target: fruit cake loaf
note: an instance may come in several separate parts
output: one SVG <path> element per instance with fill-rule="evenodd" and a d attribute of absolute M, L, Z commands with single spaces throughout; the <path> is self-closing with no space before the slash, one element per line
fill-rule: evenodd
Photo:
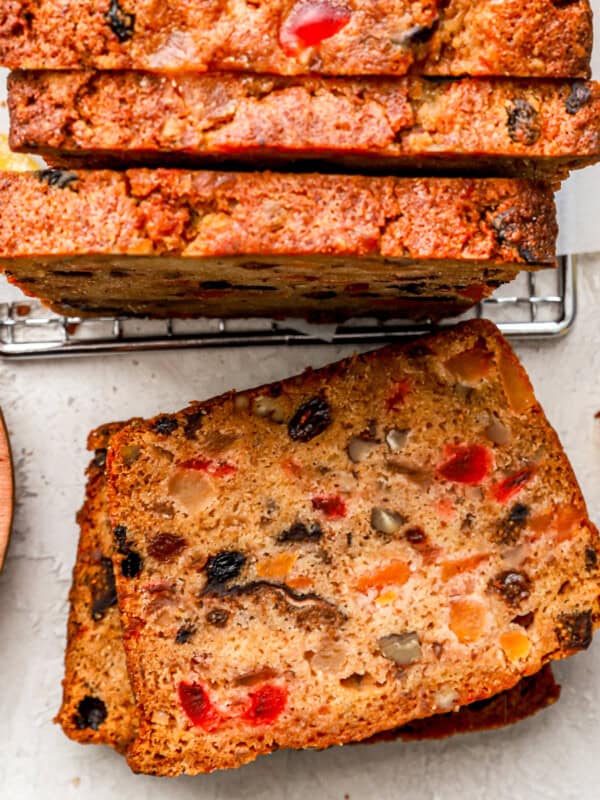
<path fill-rule="evenodd" d="M 124 753 L 137 728 L 135 705 L 127 675 L 125 657 L 121 641 L 121 632 L 112 562 L 112 531 L 108 517 L 105 475 L 106 449 L 110 435 L 119 430 L 122 424 L 114 423 L 97 429 L 89 435 L 88 448 L 96 451 L 87 471 L 86 500 L 77 518 L 80 529 L 80 537 L 69 600 L 70 604 L 65 661 L 62 704 L 56 719 L 68 737 L 82 743 L 105 743 Z"/>
<path fill-rule="evenodd" d="M 82 68 L 117 69 L 133 68 L 171 72 L 229 69 L 280 74 L 316 73 L 338 75 L 420 73 L 438 75 L 512 75 L 538 77 L 588 77 L 592 39 L 591 9 L 588 0 L 465 0 L 383 0 L 358 3 L 354 0 L 270 0 L 261 3 L 233 2 L 200 3 L 183 0 L 161 6 L 159 14 L 153 0 L 72 0 L 67 4 L 58 0 L 7 0 L 0 22 L 0 65 L 12 68 L 45 69 Z"/>
<path fill-rule="evenodd" d="M 363 739 L 381 731 L 493 696 L 539 670 L 544 663 L 587 647 L 598 621 L 598 540 L 568 460 L 534 396 L 528 378 L 505 340 L 490 322 L 474 321 L 406 345 L 349 359 L 325 369 L 202 404 L 127 427 L 111 439 L 108 456 L 109 504 L 115 542 L 114 564 L 128 668 L 138 706 L 141 727 L 127 754 L 133 770 L 163 775 L 192 774 L 240 765 L 276 748 L 320 747 Z"/>
<path fill-rule="evenodd" d="M 138 72 L 16 72 L 9 75 L 9 99 L 12 149 L 40 154 L 49 162 L 65 166 L 109 166 L 122 163 L 202 165 L 221 162 L 288 166 L 291 160 L 370 171 L 507 175 L 519 177 L 565 177 L 572 168 L 587 166 L 600 158 L 600 84 L 582 81 L 542 81 L 465 79 L 441 80 L 413 77 L 403 79 L 286 77 L 229 73 L 168 76 Z"/>
<path fill-rule="evenodd" d="M 122 427 L 122 423 L 111 423 L 94 430 L 88 438 L 88 448 L 95 451 L 87 472 L 86 500 L 78 516 L 80 539 L 70 595 L 70 611 L 63 686 L 63 702 L 57 718 L 67 736 L 81 743 L 107 744 L 123 753 L 137 731 L 135 702 L 131 691 L 122 640 L 112 562 L 112 532 L 108 519 L 105 479 L 106 450 L 110 436 Z M 424 721 L 418 721 L 405 728 L 387 733 L 387 738 L 398 737 L 406 739 L 439 738 L 457 732 L 470 732 L 512 724 L 556 702 L 560 691 L 548 667 L 536 675 L 523 680 L 513 689 L 500 694 L 475 709 L 468 707 Z"/>
<path fill-rule="evenodd" d="M 305 316 L 316 319 L 342 319 L 355 315 L 437 317 L 462 311 L 525 268 L 533 269 L 554 264 L 556 225 L 552 185 L 515 179 L 399 178 L 297 174 L 201 172 L 172 169 L 74 172 L 52 169 L 30 174 L 0 174 L 0 206 L 11 210 L 0 216 L 0 266 L 14 283 L 66 314 L 122 313 L 155 316 Z"/>

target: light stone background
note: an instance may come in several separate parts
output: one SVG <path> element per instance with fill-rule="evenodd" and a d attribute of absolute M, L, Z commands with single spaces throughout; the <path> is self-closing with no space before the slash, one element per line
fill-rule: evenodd
<path fill-rule="evenodd" d="M 192 800 L 306 800 L 364 800 L 538 800 L 598 800 L 600 794 L 600 642 L 555 669 L 564 692 L 558 705 L 508 730 L 457 737 L 443 742 L 405 744 L 400 742 L 332 749 L 325 752 L 280 752 L 234 772 L 171 780 L 132 775 L 123 760 L 107 748 L 83 747 L 67 740 L 52 720 L 60 702 L 67 606 L 66 601 L 78 533 L 73 517 L 83 497 L 83 471 L 88 459 L 84 446 L 88 430 L 105 421 L 178 409 L 190 400 L 285 377 L 309 365 L 318 366 L 349 353 L 351 348 L 329 347 L 175 352 L 78 359 L 0 364 L 0 399 L 12 442 L 16 468 L 17 506 L 13 537 L 5 569 L 0 578 L 0 800 L 70 800 L 75 797 L 97 800 Z M 593 417 L 600 407 L 600 256 L 580 258 L 579 287 L 580 311 L 574 331 L 562 341 L 517 345 L 516 349 L 530 373 L 539 398 L 557 430 L 578 474 L 593 519 L 600 524 L 600 421 Z M 589 250 L 598 233 L 588 234 L 598 222 L 593 218 L 587 232 L 568 232 L 570 246 Z M 598 169 L 586 171 L 587 190 L 597 187 Z M 581 190 L 569 208 L 584 208 Z"/>

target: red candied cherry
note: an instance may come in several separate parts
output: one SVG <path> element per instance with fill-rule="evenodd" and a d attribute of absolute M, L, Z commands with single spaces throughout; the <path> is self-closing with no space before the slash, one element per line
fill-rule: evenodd
<path fill-rule="evenodd" d="M 295 55 L 305 48 L 317 46 L 323 41 L 332 37 L 348 24 L 351 18 L 352 11 L 345 3 L 334 0 L 298 0 L 294 5 L 282 24 L 279 35 L 280 44 L 287 55 Z"/>
<path fill-rule="evenodd" d="M 250 706 L 241 717 L 252 725 L 263 725 L 273 723 L 280 715 L 286 706 L 288 693 L 287 689 L 277 686 L 271 684 L 267 684 L 250 694 Z"/>
<path fill-rule="evenodd" d="M 212 704 L 208 693 L 202 685 L 195 683 L 191 684 L 182 682 L 178 686 L 178 695 L 183 709 L 193 725 L 201 727 L 206 731 L 210 731 L 214 730 L 218 727 L 222 720 L 221 716 Z"/>
<path fill-rule="evenodd" d="M 216 477 L 224 477 L 232 474 L 237 471 L 237 467 L 227 462 L 215 462 L 214 460 L 202 457 L 198 457 L 190 459 L 179 464 L 181 468 L 205 472 Z"/>
<path fill-rule="evenodd" d="M 328 518 L 342 518 L 346 516 L 347 511 L 345 501 L 338 495 L 332 495 L 328 496 L 317 496 L 312 498 L 312 506 L 314 510 L 320 511 Z"/>
<path fill-rule="evenodd" d="M 395 382 L 392 386 L 392 390 L 387 400 L 387 409 L 391 410 L 395 409 L 399 406 L 404 404 L 407 396 L 411 390 L 411 383 L 409 379 L 403 379 Z"/>
<path fill-rule="evenodd" d="M 478 485 L 488 476 L 493 467 L 493 457 L 489 449 L 481 445 L 461 445 L 447 447 L 447 459 L 438 469 L 439 474 L 448 481 L 472 485 Z"/>
<path fill-rule="evenodd" d="M 529 483 L 535 474 L 535 470 L 532 466 L 521 470 L 507 477 L 492 487 L 492 493 L 495 499 L 501 503 L 506 503 L 518 494 L 525 485 Z"/>

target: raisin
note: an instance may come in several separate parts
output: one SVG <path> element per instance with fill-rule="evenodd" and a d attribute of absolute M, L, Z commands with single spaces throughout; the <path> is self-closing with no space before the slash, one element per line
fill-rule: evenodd
<path fill-rule="evenodd" d="M 78 174 L 58 168 L 47 168 L 36 172 L 37 177 L 42 181 L 47 183 L 49 185 L 61 189 L 68 187 L 73 182 L 78 180 Z"/>
<path fill-rule="evenodd" d="M 106 464 L 107 450 L 105 449 L 97 449 L 94 455 L 93 462 L 94 466 L 100 469 L 104 468 Z"/>
<path fill-rule="evenodd" d="M 585 549 L 585 565 L 588 571 L 592 571 L 596 570 L 598 565 L 598 554 L 596 550 L 590 546 Z"/>
<path fill-rule="evenodd" d="M 240 573 L 246 561 L 246 557 L 243 553 L 236 551 L 223 551 L 209 558 L 207 562 L 206 569 L 208 580 L 208 584 L 212 587 L 226 582 L 237 577 Z"/>
<path fill-rule="evenodd" d="M 436 31 L 439 25 L 439 20 L 435 20 L 430 26 L 422 25 L 415 25 L 408 30 L 401 38 L 401 44 L 405 45 L 414 46 L 427 43 L 432 37 Z"/>
<path fill-rule="evenodd" d="M 187 415 L 184 425 L 184 434 L 186 438 L 191 440 L 196 438 L 196 432 L 201 428 L 206 412 L 201 410 Z"/>
<path fill-rule="evenodd" d="M 491 589 L 501 595 L 504 600 L 511 606 L 516 607 L 530 596 L 531 582 L 528 576 L 522 573 L 508 570 L 497 575 L 491 580 L 489 585 Z"/>
<path fill-rule="evenodd" d="M 91 615 L 94 620 L 98 621 L 102 619 L 108 609 L 117 604 L 117 595 L 112 560 L 103 556 L 100 561 L 100 576 L 98 580 L 92 584 L 91 591 L 92 598 L 91 611 Z"/>
<path fill-rule="evenodd" d="M 407 540 L 412 544 L 422 544 L 427 538 L 425 533 L 422 528 L 418 527 L 414 527 L 405 531 L 404 535 Z"/>
<path fill-rule="evenodd" d="M 182 552 L 188 544 L 183 537 L 168 533 L 163 533 L 153 538 L 148 545 L 148 554 L 152 557 L 159 561 L 170 561 Z"/>
<path fill-rule="evenodd" d="M 177 420 L 171 417 L 166 416 L 162 416 L 157 419 L 152 426 L 154 431 L 157 433 L 165 435 L 170 435 L 178 426 Z"/>
<path fill-rule="evenodd" d="M 507 117 L 507 125 L 509 136 L 513 142 L 526 145 L 533 145 L 540 137 L 539 117 L 538 113 L 528 101 L 521 99 L 516 99 L 506 107 Z"/>
<path fill-rule="evenodd" d="M 194 626 L 188 623 L 181 626 L 178 630 L 174 641 L 178 644 L 182 644 L 187 643 L 191 639 L 194 634 L 196 630 Z"/>
<path fill-rule="evenodd" d="M 319 396 L 315 396 L 300 406 L 288 424 L 288 433 L 291 439 L 295 441 L 307 442 L 320 435 L 328 428 L 331 423 L 331 409 L 327 400 Z"/>
<path fill-rule="evenodd" d="M 117 551 L 121 554 L 127 554 L 127 549 L 126 544 L 127 530 L 125 526 L 121 525 L 117 525 L 113 531 L 114 538 L 116 539 L 117 545 Z"/>
<path fill-rule="evenodd" d="M 521 532 L 526 525 L 530 514 L 529 508 L 523 504 L 517 503 L 512 508 L 506 517 L 499 522 L 494 540 L 502 544 L 509 545 L 514 545 L 518 540 Z"/>
<path fill-rule="evenodd" d="M 111 0 L 109 9 L 104 18 L 106 22 L 121 43 L 125 42 L 132 38 L 134 32 L 135 20 L 135 15 L 124 11 L 116 0 Z"/>
<path fill-rule="evenodd" d="M 203 281 L 198 284 L 201 289 L 228 289 L 232 288 L 232 284 L 228 281 L 224 280 L 215 280 L 211 281 Z"/>
<path fill-rule="evenodd" d="M 512 240 L 517 231 L 517 226 L 514 220 L 516 210 L 512 207 L 499 213 L 493 218 L 492 225 L 496 232 L 496 238 L 499 244 L 512 244 Z"/>
<path fill-rule="evenodd" d="M 425 358 L 423 357 L 434 355 L 434 352 L 425 344 L 420 343 L 417 343 L 406 346 L 404 351 L 407 356 L 412 359 Z"/>
<path fill-rule="evenodd" d="M 223 628 L 227 624 L 230 614 L 230 612 L 225 609 L 221 608 L 215 608 L 208 612 L 206 619 L 209 624 L 215 627 L 219 628 Z"/>
<path fill-rule="evenodd" d="M 563 613 L 558 618 L 558 625 L 556 629 L 557 637 L 561 648 L 568 650 L 578 650 L 587 649 L 591 643 L 593 630 L 592 621 L 592 615 L 591 611 L 583 611 L 585 612 Z"/>
<path fill-rule="evenodd" d="M 590 100 L 592 92 L 589 86 L 585 81 L 575 81 L 571 87 L 571 91 L 565 103 L 565 107 L 568 114 L 574 115 Z"/>
<path fill-rule="evenodd" d="M 277 543 L 296 542 L 307 542 L 318 541 L 322 538 L 323 534 L 321 526 L 317 523 L 311 523 L 307 526 L 304 522 L 296 522 L 291 525 L 289 529 L 284 530 L 277 538 Z"/>
<path fill-rule="evenodd" d="M 126 552 L 125 558 L 121 562 L 121 571 L 123 576 L 127 578 L 132 578 L 137 576 L 141 571 L 143 563 L 142 559 L 139 554 L 132 550 Z"/>
<path fill-rule="evenodd" d="M 79 730 L 90 729 L 97 731 L 102 723 L 106 720 L 107 714 L 106 704 L 101 699 L 87 695 L 81 700 L 77 707 L 77 712 L 74 716 L 73 720 L 75 725 Z"/>

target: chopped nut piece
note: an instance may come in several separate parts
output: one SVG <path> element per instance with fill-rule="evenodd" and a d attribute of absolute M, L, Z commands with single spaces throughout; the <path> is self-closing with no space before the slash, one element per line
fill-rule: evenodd
<path fill-rule="evenodd" d="M 401 451 L 406 444 L 410 431 L 409 429 L 400 429 L 392 428 L 386 434 L 385 439 L 390 451 L 396 453 Z"/>
<path fill-rule="evenodd" d="M 376 641 L 381 652 L 384 657 L 393 661 L 398 665 L 408 665 L 416 662 L 421 659 L 421 650 L 420 641 L 417 633 L 413 632 L 398 634 L 390 634 L 380 638 Z"/>
<path fill-rule="evenodd" d="M 378 443 L 373 441 L 368 440 L 357 437 L 353 437 L 348 444 L 348 456 L 353 463 L 359 463 L 363 461 L 378 447 Z"/>

